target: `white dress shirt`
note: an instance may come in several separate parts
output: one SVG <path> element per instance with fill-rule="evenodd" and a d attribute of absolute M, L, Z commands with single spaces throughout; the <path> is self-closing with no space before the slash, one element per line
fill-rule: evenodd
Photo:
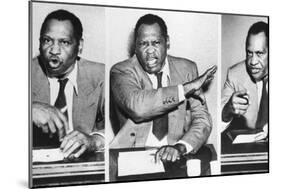
<path fill-rule="evenodd" d="M 72 108 L 73 110 L 73 95 L 74 89 L 76 93 L 78 96 L 77 77 L 77 64 L 76 62 L 74 68 L 71 72 L 67 77 L 68 79 L 68 81 L 65 87 L 65 92 L 67 108 L 68 116 L 68 118 L 69 130 L 65 132 L 67 133 L 73 131 Z M 56 100 L 58 96 L 59 90 L 59 83 L 57 78 L 48 78 L 50 85 L 50 102 L 52 106 L 54 105 Z"/>
<path fill-rule="evenodd" d="M 145 146 L 147 146 L 160 147 L 168 144 L 167 139 L 167 135 L 162 139 L 160 140 L 152 133 L 153 125 L 150 129 L 147 140 Z M 162 73 L 163 71 L 162 78 L 162 87 L 167 87 L 170 82 L 170 74 L 169 65 L 166 57 L 164 65 L 161 71 Z M 181 101 L 185 100 L 183 85 L 181 84 L 179 85 L 178 86 L 178 91 L 179 97 L 178 95 L 179 101 Z M 147 73 L 147 74 L 151 81 L 154 89 L 157 89 L 157 79 L 156 75 Z M 193 150 L 193 147 L 189 144 L 186 142 L 182 140 L 180 140 L 176 143 L 179 143 L 185 145 L 187 151 L 185 152 L 188 153 Z"/>
<path fill-rule="evenodd" d="M 67 106 L 68 118 L 69 130 L 65 132 L 68 134 L 74 130 L 73 123 L 73 115 L 72 117 L 73 109 L 73 96 L 74 92 L 78 95 L 77 79 L 77 75 L 78 71 L 77 63 L 76 61 L 74 68 L 67 77 L 68 79 L 68 81 L 65 87 L 66 104 Z M 50 85 L 50 103 L 53 107 L 54 105 L 56 100 L 58 96 L 59 90 L 59 83 L 57 78 L 48 78 Z M 104 134 L 100 132 L 93 132 L 88 135 L 92 135 L 96 134 L 101 136 L 104 137 Z"/>

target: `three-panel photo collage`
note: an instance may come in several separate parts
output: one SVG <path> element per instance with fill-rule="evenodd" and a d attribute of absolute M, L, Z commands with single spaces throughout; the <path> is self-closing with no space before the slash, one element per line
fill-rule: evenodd
<path fill-rule="evenodd" d="M 219 13 L 131 7 L 110 6 L 89 4 L 59 3 L 29 1 L 29 8 L 29 172 L 29 187 L 43 187 L 155 180 L 263 173 L 269 173 L 269 16 L 226 13 Z"/>

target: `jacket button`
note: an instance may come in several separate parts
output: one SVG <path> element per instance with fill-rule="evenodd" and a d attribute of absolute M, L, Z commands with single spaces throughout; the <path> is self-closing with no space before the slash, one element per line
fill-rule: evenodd
<path fill-rule="evenodd" d="M 130 134 L 131 137 L 135 137 L 135 133 L 133 132 L 131 133 Z"/>

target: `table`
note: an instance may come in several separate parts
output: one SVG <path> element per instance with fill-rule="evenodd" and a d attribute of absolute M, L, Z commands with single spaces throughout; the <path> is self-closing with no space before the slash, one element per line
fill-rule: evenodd
<path fill-rule="evenodd" d="M 253 143 L 233 144 L 229 137 L 227 135 L 225 131 L 221 136 L 221 173 L 225 175 L 228 174 L 232 174 L 255 173 L 269 173 L 268 154 L 268 141 L 257 142 Z"/>
<path fill-rule="evenodd" d="M 46 163 L 38 162 L 32 164 L 32 175 L 33 187 L 52 186 L 74 185 L 87 184 L 91 184 L 100 182 L 104 182 L 105 176 L 104 152 L 93 152 L 84 154 L 79 158 L 71 161 L 67 160 Z"/>
<path fill-rule="evenodd" d="M 206 145 L 202 146 L 199 151 L 195 154 L 189 154 L 185 156 L 181 160 L 177 161 L 174 163 L 164 163 L 164 167 L 165 171 L 164 173 L 154 173 L 138 175 L 120 176 L 118 176 L 118 157 L 120 152 L 141 151 L 154 149 L 150 147 L 144 148 L 131 148 L 115 149 L 111 149 L 109 150 L 110 158 L 109 160 L 110 164 L 110 171 L 109 176 L 110 182 L 130 181 L 143 180 L 168 179 L 171 178 L 185 178 L 187 177 L 186 168 L 186 161 L 189 159 L 200 159 L 201 161 L 201 176 L 211 175 L 210 174 L 210 167 L 209 162 L 215 160 L 217 160 L 217 155 L 215 151 L 214 147 L 211 143 Z"/>

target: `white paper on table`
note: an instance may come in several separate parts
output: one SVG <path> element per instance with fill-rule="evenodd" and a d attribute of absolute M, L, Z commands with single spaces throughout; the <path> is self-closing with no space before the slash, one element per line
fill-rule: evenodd
<path fill-rule="evenodd" d="M 233 144 L 242 143 L 249 143 L 256 142 L 260 140 L 265 139 L 267 137 L 267 133 L 265 132 L 258 132 L 260 133 L 252 134 L 243 134 L 239 135 L 234 139 Z"/>
<path fill-rule="evenodd" d="M 56 148 L 52 149 L 45 149 L 33 150 L 32 153 L 32 158 L 33 162 L 49 162 L 60 161 L 64 159 L 63 153 L 62 152 L 60 148 Z"/>
<path fill-rule="evenodd" d="M 118 176 L 137 175 L 141 174 L 156 173 L 165 172 L 164 167 L 162 162 L 156 163 L 155 162 L 154 156 L 157 150 L 146 150 L 148 151 L 143 151 L 125 152 L 121 152 L 119 153 L 118 162 Z"/>

